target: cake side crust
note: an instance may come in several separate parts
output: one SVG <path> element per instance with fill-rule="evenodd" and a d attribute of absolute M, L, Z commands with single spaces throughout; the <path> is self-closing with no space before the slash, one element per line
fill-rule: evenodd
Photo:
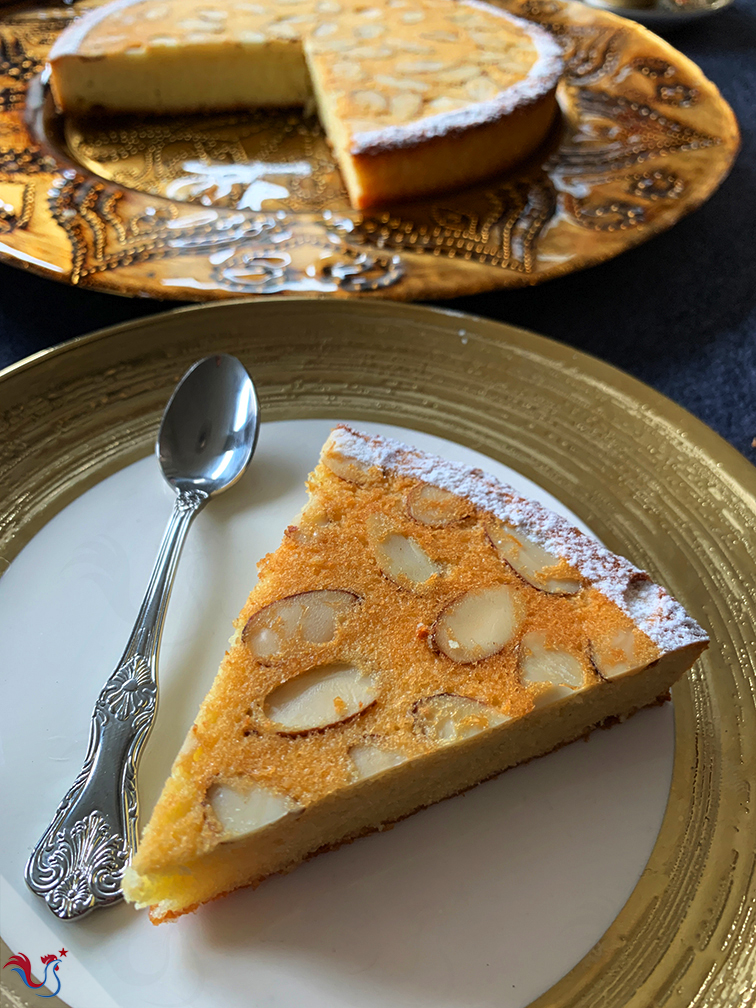
<path fill-rule="evenodd" d="M 365 828 L 340 840 L 325 844 L 307 855 L 303 860 L 249 882 L 243 888 L 253 890 L 275 876 L 288 874 L 305 861 L 309 861 L 321 854 L 332 852 L 365 837 L 389 830 L 423 809 L 419 808 L 395 819 Z M 524 766 L 536 759 L 544 757 L 580 740 L 587 741 L 594 731 L 607 730 L 628 719 L 641 710 L 656 706 L 662 706 L 671 700 L 670 692 L 666 691 L 644 707 L 633 710 L 621 717 L 614 715 L 609 716 L 602 721 L 588 728 L 580 735 L 560 742 L 547 752 L 524 759 L 515 766 Z M 196 912 L 203 905 L 223 898 L 237 890 L 233 889 L 218 894 L 203 902 L 198 902 L 179 911 L 167 910 L 162 914 L 158 906 L 150 907 L 149 917 L 152 924 L 156 926 L 162 923 L 175 920 L 187 914 Z M 507 771 L 493 772 L 493 774 L 482 780 L 465 787 L 441 800 L 442 802 L 467 793 Z"/>
<path fill-rule="evenodd" d="M 523 162 L 544 144 L 557 113 L 557 103 L 553 89 L 524 108 L 516 109 L 505 117 L 475 126 L 463 132 L 449 133 L 418 141 L 416 146 L 397 145 L 394 149 L 376 146 L 365 152 L 352 153 L 351 166 L 342 162 L 341 168 L 352 204 L 359 209 L 366 209 L 389 201 L 427 198 L 452 189 L 464 187 L 498 175 Z"/>
<path fill-rule="evenodd" d="M 243 886 L 255 888 L 271 875 L 288 873 L 304 860 L 373 832 L 379 831 L 430 805 L 462 793 L 517 766 L 547 754 L 588 735 L 597 728 L 622 721 L 643 708 L 665 701 L 671 688 L 698 657 L 704 646 L 699 642 L 675 654 L 664 657 L 647 669 L 611 684 L 611 689 L 594 695 L 591 702 L 576 703 L 569 701 L 533 712 L 529 716 L 496 728 L 463 744 L 464 752 L 456 745 L 426 758 L 423 780 L 405 764 L 329 798 L 297 820 L 301 830 L 310 835 L 304 838 L 304 849 L 296 849 L 290 858 L 285 847 L 289 826 L 278 832 L 273 826 L 266 844 L 265 865 L 260 865 L 260 851 L 252 852 L 260 869 L 243 877 L 243 847 L 234 852 L 217 849 L 202 860 L 178 868 L 186 886 L 186 898 L 165 898 L 152 902 L 150 913 L 153 923 L 160 923 L 195 910 L 200 905 Z M 337 831 L 354 806 L 371 807 L 370 793 L 389 786 L 389 777 L 398 796 L 374 802 L 378 805 L 391 804 L 390 812 L 370 822 L 359 822 L 342 834 Z M 222 892 L 201 896 L 192 885 L 193 873 L 209 866 L 231 877 Z M 217 865 L 228 854 L 232 863 Z"/>

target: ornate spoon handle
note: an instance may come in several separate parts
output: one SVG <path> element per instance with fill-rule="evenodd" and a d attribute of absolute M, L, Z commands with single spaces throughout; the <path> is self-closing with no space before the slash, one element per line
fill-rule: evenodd
<path fill-rule="evenodd" d="M 31 890 L 43 898 L 56 916 L 68 920 L 87 915 L 91 910 L 121 900 L 121 876 L 137 846 L 138 802 L 136 772 L 139 755 L 152 726 L 157 705 L 157 657 L 164 618 L 180 553 L 190 523 L 209 498 L 203 491 L 189 490 L 178 494 L 139 613 L 123 655 L 99 695 L 93 711 L 87 754 L 81 771 L 60 804 L 51 823 L 33 851 L 26 867 L 26 881 Z"/>

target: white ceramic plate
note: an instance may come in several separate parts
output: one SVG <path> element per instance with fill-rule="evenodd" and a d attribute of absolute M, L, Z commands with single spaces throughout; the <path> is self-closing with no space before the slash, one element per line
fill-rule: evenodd
<path fill-rule="evenodd" d="M 84 758 L 91 705 L 126 640 L 172 503 L 154 459 L 145 459 L 102 481 L 55 516 L 21 552 L 0 582 L 3 777 L 2 896 L 0 927 L 6 943 L 32 960 L 65 946 L 59 997 L 73 1008 L 166 1006 L 300 1008 L 521 1008 L 550 987 L 595 945 L 630 895 L 646 863 L 663 817 L 671 776 L 674 742 L 671 704 L 641 712 L 625 724 L 528 764 L 377 834 L 306 863 L 289 876 L 271 879 L 255 891 L 242 891 L 160 929 L 127 905 L 100 912 L 76 924 L 60 922 L 23 885 L 23 864 Z M 255 562 L 278 545 L 284 528 L 304 502 L 304 480 L 333 421 L 299 420 L 264 424 L 253 466 L 239 485 L 200 515 L 187 541 L 168 615 L 160 663 L 161 710 L 139 773 L 143 813 L 147 816 L 222 656 L 234 619 L 256 578 Z M 582 524 L 554 498 L 521 475 L 463 446 L 402 428 L 359 422 L 361 429 L 393 435 L 453 459 L 480 466 Z"/>

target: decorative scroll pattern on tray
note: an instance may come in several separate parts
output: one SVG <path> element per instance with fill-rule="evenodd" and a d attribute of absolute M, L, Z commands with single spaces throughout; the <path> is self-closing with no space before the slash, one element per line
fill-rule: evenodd
<path fill-rule="evenodd" d="M 74 15 L 96 4 L 19 4 L 7 9 L 0 31 L 0 247 L 3 258 L 71 282 L 127 294 L 196 299 L 289 293 L 374 294 L 404 299 L 451 296 L 500 287 L 533 284 L 609 258 L 664 229 L 706 199 L 728 171 L 739 143 L 735 119 L 717 91 L 685 57 L 631 23 L 599 10 L 560 0 L 512 0 L 501 5 L 544 26 L 562 42 L 568 66 L 560 88 L 562 119 L 540 155 L 513 172 L 470 189 L 377 212 L 352 211 L 318 120 L 289 110 L 141 120 L 129 119 L 65 123 L 55 116 L 40 79 L 48 46 Z"/>

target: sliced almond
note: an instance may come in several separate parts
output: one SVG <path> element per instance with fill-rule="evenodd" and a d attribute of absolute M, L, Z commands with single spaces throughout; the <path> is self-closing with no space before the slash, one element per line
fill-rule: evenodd
<path fill-rule="evenodd" d="M 494 33 L 474 29 L 469 31 L 469 37 L 485 51 L 499 53 L 502 57 L 506 57 L 507 70 L 511 72 L 527 72 L 528 63 L 523 65 L 522 59 L 518 57 L 518 50 L 514 48 L 511 40 L 505 36 L 500 38 Z"/>
<path fill-rule="evenodd" d="M 454 661 L 463 664 L 479 661 L 500 652 L 514 636 L 524 615 L 524 606 L 516 590 L 507 585 L 495 585 L 490 587 L 469 591 L 457 599 L 444 609 L 434 624 L 429 639 L 431 644 Z"/>
<path fill-rule="evenodd" d="M 392 97 L 390 103 L 390 112 L 393 117 L 402 121 L 408 120 L 416 116 L 420 112 L 422 105 L 422 99 L 420 95 L 412 92 L 404 92 Z"/>
<path fill-rule="evenodd" d="M 385 112 L 388 107 L 386 98 L 377 91 L 369 90 L 360 90 L 352 92 L 352 98 L 358 110 L 362 113 L 377 113 Z"/>
<path fill-rule="evenodd" d="M 353 665 L 345 663 L 334 663 L 312 669 L 295 677 L 273 690 L 264 700 L 264 713 L 277 728 L 286 733 L 298 733 L 331 726 L 354 717 L 374 703 L 377 697 L 377 685 L 375 677 Z"/>
<path fill-rule="evenodd" d="M 403 60 L 397 66 L 397 70 L 401 73 L 409 74 L 422 73 L 437 73 L 444 68 L 446 64 L 440 61 L 427 59 L 428 60 L 417 59 L 415 60 Z M 401 46 L 406 50 L 407 46 Z"/>
<path fill-rule="evenodd" d="M 360 600 L 358 596 L 348 591 L 324 589 L 301 593 L 273 602 L 252 616 L 247 622 L 242 632 L 241 639 L 255 657 L 262 659 L 269 658 L 279 653 L 291 643 L 324 644 L 333 640 L 340 622 Z"/>
<path fill-rule="evenodd" d="M 467 9 L 449 15 L 448 20 L 452 22 L 469 26 L 474 22 L 475 15 L 468 9 Z"/>
<path fill-rule="evenodd" d="M 214 22 L 222 22 L 226 20 L 228 16 L 228 11 L 217 8 L 206 8 L 195 11 L 200 18 Z M 167 13 L 162 16 L 168 16 Z"/>
<path fill-rule="evenodd" d="M 368 23 L 370 24 L 358 25 L 354 28 L 353 33 L 356 38 L 369 40 L 377 38 L 384 34 L 386 29 L 385 25 L 377 23 Z"/>
<path fill-rule="evenodd" d="M 402 91 L 407 91 L 419 93 L 427 92 L 431 86 L 425 83 L 407 78 L 400 78 L 382 74 L 376 74 L 374 78 L 375 83 Z"/>
<path fill-rule="evenodd" d="M 396 49 L 400 51 L 421 55 L 430 55 L 434 51 L 433 47 L 420 43 L 405 39 L 394 39 L 393 43 Z"/>
<path fill-rule="evenodd" d="M 413 713 L 416 729 L 436 743 L 446 745 L 461 741 L 509 720 L 509 717 L 493 707 L 475 699 L 459 695 L 445 693 L 425 698 L 417 702 L 413 708 Z"/>
<path fill-rule="evenodd" d="M 438 79 L 446 84 L 460 85 L 480 77 L 481 73 L 480 67 L 474 64 L 463 64 L 446 69 L 438 75 Z"/>
<path fill-rule="evenodd" d="M 530 539 L 520 531 L 491 517 L 486 524 L 486 532 L 501 559 L 508 563 L 521 577 L 537 589 L 553 594 L 575 594 L 583 586 L 579 575 L 570 571 L 565 562 Z"/>
<path fill-rule="evenodd" d="M 350 49 L 350 55 L 358 59 L 385 59 L 394 55 L 394 51 L 392 47 L 386 44 L 376 45 L 377 46 L 357 45 Z"/>
<path fill-rule="evenodd" d="M 195 32 L 199 33 L 210 32 L 219 32 L 223 31 L 223 27 L 199 18 L 185 18 L 178 22 L 177 27 L 183 32 Z"/>
<path fill-rule="evenodd" d="M 301 30 L 295 22 L 299 19 L 291 18 L 271 23 L 267 25 L 267 32 L 277 38 L 294 41 L 300 38 Z"/>
<path fill-rule="evenodd" d="M 312 33 L 313 37 L 318 38 L 322 38 L 327 37 L 337 32 L 338 28 L 337 24 L 333 22 L 323 22 L 316 26 Z"/>
<path fill-rule="evenodd" d="M 214 783 L 208 790 L 207 798 L 212 810 L 222 829 L 221 841 L 232 840 L 247 836 L 285 817 L 302 811 L 302 806 L 289 797 L 272 791 L 257 784 L 247 785 L 241 782 L 237 784 Z"/>
<path fill-rule="evenodd" d="M 421 33 L 422 38 L 432 41 L 437 41 L 454 42 L 458 41 L 459 36 L 457 32 L 452 32 L 441 30 L 435 30 L 431 31 Z"/>
<path fill-rule="evenodd" d="M 337 476 L 349 482 L 363 484 L 370 482 L 381 475 L 380 469 L 375 466 L 370 466 L 363 460 L 348 454 L 331 444 L 327 448 L 321 456 L 321 460 L 326 467 Z"/>
<path fill-rule="evenodd" d="M 486 64 L 506 67 L 507 71 L 511 72 L 511 65 L 509 59 L 501 51 L 495 52 L 483 52 L 479 50 L 475 53 L 475 57 L 479 64 Z"/>
<path fill-rule="evenodd" d="M 465 106 L 465 102 L 460 99 L 454 99 L 443 95 L 430 101 L 427 106 L 427 110 L 434 114 L 444 114 L 456 110 Z"/>
<path fill-rule="evenodd" d="M 371 544 L 377 563 L 384 575 L 404 587 L 416 588 L 428 581 L 431 577 L 443 573 L 443 566 L 432 560 L 419 544 L 413 539 L 395 530 L 388 521 L 379 515 L 370 515 L 367 520 L 366 525 Z"/>
<path fill-rule="evenodd" d="M 441 573 L 443 569 L 441 565 L 431 560 L 425 551 L 412 539 L 400 534 L 392 534 L 376 548 L 377 559 L 382 570 L 394 580 L 408 580 L 416 584 L 422 584 L 434 575 Z"/>
<path fill-rule="evenodd" d="M 362 780 L 384 772 L 407 761 L 408 757 L 401 752 L 389 750 L 370 743 L 363 743 L 350 747 L 349 756 L 355 768 L 355 780 Z"/>
<path fill-rule="evenodd" d="M 337 511 L 325 507 L 321 501 L 315 499 L 308 502 L 297 517 L 293 518 L 293 524 L 286 529 L 285 534 L 289 534 L 289 529 L 295 528 L 306 537 L 311 533 L 315 535 L 333 523 L 338 521 L 340 516 Z"/>
<path fill-rule="evenodd" d="M 614 679 L 638 668 L 641 663 L 636 655 L 636 645 L 635 636 L 631 628 L 627 627 L 617 630 L 606 638 L 592 641 L 590 647 L 591 659 L 596 669 L 604 679 Z"/>
<path fill-rule="evenodd" d="M 569 696 L 573 695 L 573 691 L 570 687 L 560 684 L 550 684 L 545 684 L 544 688 L 538 691 L 534 697 L 533 708 L 538 709 L 559 702 Z"/>
<path fill-rule="evenodd" d="M 573 654 L 563 649 L 549 645 L 545 634 L 540 632 L 531 632 L 523 636 L 519 648 L 519 668 L 523 683 L 528 684 L 541 682 L 567 686 L 571 691 L 581 689 L 584 684 L 584 670 L 582 662 Z"/>
<path fill-rule="evenodd" d="M 468 97 L 475 101 L 486 101 L 492 99 L 499 93 L 500 89 L 490 78 L 481 75 L 479 78 L 468 81 L 464 89 Z"/>
<path fill-rule="evenodd" d="M 333 64 L 333 74 L 346 81 L 353 82 L 365 79 L 365 74 L 361 66 L 352 62 L 343 61 Z"/>
<path fill-rule="evenodd" d="M 427 110 L 435 115 L 441 115 L 448 112 L 454 112 L 465 107 L 465 102 L 460 98 L 451 98 L 447 95 L 443 95 L 439 98 L 435 98 L 430 102 L 427 103 Z"/>
<path fill-rule="evenodd" d="M 422 524 L 434 527 L 442 527 L 461 520 L 469 516 L 473 509 L 471 504 L 463 498 L 447 490 L 428 484 L 420 484 L 410 489 L 406 498 L 407 513 L 415 520 Z"/>

